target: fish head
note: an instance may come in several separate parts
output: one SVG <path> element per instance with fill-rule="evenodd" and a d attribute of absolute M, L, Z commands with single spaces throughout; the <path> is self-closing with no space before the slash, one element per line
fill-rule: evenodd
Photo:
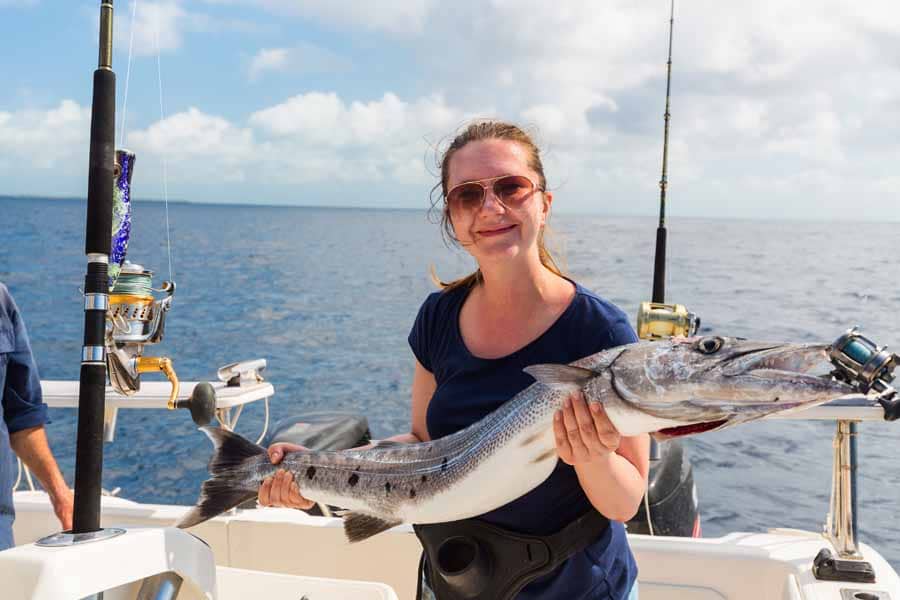
<path fill-rule="evenodd" d="M 611 386 L 620 399 L 631 407 L 654 417 L 682 423 L 699 424 L 704 431 L 759 418 L 778 412 L 798 410 L 855 393 L 851 386 L 832 379 L 826 344 L 800 344 L 761 342 L 732 337 L 707 336 L 660 342 L 641 342 L 624 347 L 614 360 L 608 362 Z M 691 428 L 682 435 L 698 432 Z"/>

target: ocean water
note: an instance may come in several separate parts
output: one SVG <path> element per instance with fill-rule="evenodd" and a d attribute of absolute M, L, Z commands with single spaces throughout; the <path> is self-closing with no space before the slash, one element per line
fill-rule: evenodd
<path fill-rule="evenodd" d="M 338 409 L 366 414 L 375 438 L 408 430 L 412 357 L 405 340 L 420 303 L 433 288 L 428 271 L 433 266 L 444 279 L 468 273 L 472 263 L 461 251 L 448 249 L 424 211 L 264 207 L 169 204 L 172 267 L 178 287 L 162 344 L 148 348 L 147 355 L 171 357 L 181 380 L 214 380 L 216 367 L 233 361 L 262 357 L 268 360 L 267 377 L 277 389 L 272 402 L 272 420 L 311 410 Z M 670 218 L 667 299 L 684 304 L 702 316 L 702 331 L 759 339 L 829 342 L 855 324 L 881 344 L 900 346 L 900 226 L 895 224 L 708 220 Z M 788 527 L 821 530 L 829 504 L 833 424 L 824 422 L 759 422 L 687 440 L 697 482 L 704 535 L 717 536 L 733 531 Z M 0 279 L 10 287 L 27 321 L 43 379 L 78 378 L 82 333 L 83 201 L 0 198 Z M 192 504 L 203 479 L 211 446 L 184 411 L 120 411 L 115 442 L 106 445 L 103 484 L 106 489 L 121 487 L 123 496 L 144 502 Z M 655 218 L 554 215 L 553 238 L 572 277 L 622 307 L 634 319 L 639 302 L 650 297 Z M 861 540 L 876 547 L 900 570 L 900 466 L 896 459 L 900 423 L 867 423 L 860 425 L 859 519 Z M 155 285 L 169 278 L 164 205 L 136 202 L 129 257 L 156 272 Z M 73 478 L 76 410 L 52 409 L 49 430 L 54 451 L 69 482 Z M 237 430 L 255 438 L 263 423 L 262 403 L 245 409 Z"/>

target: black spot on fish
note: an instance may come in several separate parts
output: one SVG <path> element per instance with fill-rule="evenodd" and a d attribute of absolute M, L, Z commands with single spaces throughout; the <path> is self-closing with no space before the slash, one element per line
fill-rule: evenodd
<path fill-rule="evenodd" d="M 309 466 L 306 472 L 306 478 L 312 480 L 314 477 L 316 472 L 316 468 L 313 466 Z"/>
<path fill-rule="evenodd" d="M 413 488 L 411 488 L 409 493 L 409 497 L 411 498 L 415 498 L 416 494 L 416 490 Z"/>
<path fill-rule="evenodd" d="M 441 470 L 443 473 L 446 469 L 447 467 L 447 460 L 449 460 L 445 457 L 442 459 Z"/>
<path fill-rule="evenodd" d="M 773 401 L 777 403 L 780 399 L 779 397 L 775 397 Z"/>
<path fill-rule="evenodd" d="M 535 464 L 552 457 L 556 456 L 556 448 L 552 448 L 547 450 L 541 454 L 531 461 L 532 464 Z"/>
<path fill-rule="evenodd" d="M 352 473 L 348 480 L 348 484 L 352 487 L 353 487 L 357 484 L 359 480 L 359 475 L 356 473 Z"/>
<path fill-rule="evenodd" d="M 538 440 L 543 434 L 543 432 L 538 432 L 527 437 L 521 442 L 521 446 L 526 446 Z"/>
<path fill-rule="evenodd" d="M 426 475 L 422 475 L 421 478 L 421 482 L 424 483 L 427 481 L 427 477 Z"/>
<path fill-rule="evenodd" d="M 392 487 L 390 482 L 386 482 L 385 485 L 385 492 L 389 494 L 391 490 L 391 486 Z"/>

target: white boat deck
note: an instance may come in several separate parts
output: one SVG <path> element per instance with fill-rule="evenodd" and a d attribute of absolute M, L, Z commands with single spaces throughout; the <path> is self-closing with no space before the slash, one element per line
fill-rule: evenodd
<path fill-rule="evenodd" d="M 812 560 L 821 548 L 832 546 L 821 535 L 792 529 L 755 533 L 734 533 L 718 538 L 684 538 L 629 535 L 629 541 L 639 564 L 640 600 L 827 600 L 900 600 L 900 577 L 874 549 L 862 544 L 861 552 L 877 571 L 879 580 L 874 584 L 855 584 L 815 580 L 811 571 Z M 210 545 L 221 575 L 223 567 L 270 574 L 342 580 L 353 582 L 375 582 L 392 589 L 400 600 L 413 600 L 420 547 L 409 526 L 400 526 L 358 544 L 347 544 L 339 518 L 313 517 L 294 509 L 244 509 L 211 520 L 189 530 Z M 141 504 L 119 498 L 103 497 L 103 525 L 167 527 L 174 523 L 189 507 Z M 15 535 L 18 543 L 31 542 L 59 529 L 46 496 L 41 492 L 18 492 L 16 498 Z M 298 590 L 289 578 L 283 580 L 286 590 Z M 248 596 L 280 600 L 281 594 Z M 332 597 L 309 595 L 309 600 Z M 356 598 L 355 594 L 336 597 Z M 235 597 L 222 594 L 221 599 Z M 870 596 L 853 595 L 867 592 Z"/>
<path fill-rule="evenodd" d="M 356 545 L 345 542 L 341 519 L 311 516 L 289 509 L 236 510 L 196 526 L 189 531 L 208 544 L 215 566 L 219 600 L 254 598 L 324 600 L 350 598 L 381 600 L 413 600 L 420 546 L 409 526 L 399 526 Z M 811 573 L 812 560 L 821 548 L 835 548 L 820 534 L 790 530 L 775 530 L 768 532 L 730 534 L 720 538 L 701 539 L 628 535 L 639 566 L 640 599 L 645 600 L 681 599 L 688 600 L 900 600 L 900 579 L 894 569 L 873 549 L 861 543 L 862 556 L 876 569 L 877 581 L 873 584 L 819 581 Z M 179 519 L 189 507 L 138 503 L 121 498 L 106 496 L 102 498 L 102 525 L 164 531 Z M 29 491 L 15 493 L 17 518 L 13 527 L 17 543 L 26 545 L 58 530 L 58 524 L 44 492 Z M 233 424 L 245 404 L 270 397 L 275 391 L 268 382 L 247 382 L 231 387 L 215 382 L 218 418 L 226 426 Z M 115 427 L 115 412 L 120 408 L 165 408 L 170 388 L 168 382 L 145 382 L 139 392 L 127 398 L 107 387 L 107 424 Z M 816 407 L 799 413 L 777 416 L 784 419 L 883 420 L 881 407 L 853 400 Z M 45 402 L 54 407 L 77 407 L 78 381 L 44 381 Z M 110 600 L 135 597 L 135 583 L 117 587 L 118 592 L 105 596 Z M 182 382 L 180 398 L 188 398 L 196 382 Z M 23 557 L 28 558 L 29 546 L 21 547 Z"/>

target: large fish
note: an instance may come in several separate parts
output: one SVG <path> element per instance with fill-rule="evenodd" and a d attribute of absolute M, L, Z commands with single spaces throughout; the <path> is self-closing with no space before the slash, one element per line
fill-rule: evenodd
<path fill-rule="evenodd" d="M 801 409 L 855 393 L 850 386 L 828 377 L 826 346 L 752 342 L 736 338 L 706 337 L 683 341 L 641 342 L 607 350 L 566 365 L 537 365 L 525 368 L 537 381 L 483 419 L 458 432 L 435 441 L 414 444 L 382 443 L 364 450 L 291 452 L 276 466 L 271 464 L 264 449 L 226 430 L 203 427 L 217 448 L 209 466 L 212 477 L 203 483 L 198 503 L 178 524 L 181 528 L 198 524 L 256 496 L 261 482 L 279 469 L 290 469 L 304 496 L 319 503 L 342 507 L 346 535 L 351 542 L 360 541 L 398 524 L 446 522 L 479 515 L 510 502 L 539 485 L 552 473 L 557 461 L 552 424 L 553 416 L 570 392 L 581 390 L 588 402 L 601 402 L 613 424 L 624 436 L 650 432 L 659 438 L 672 438 L 714 430 L 777 413 Z"/>

